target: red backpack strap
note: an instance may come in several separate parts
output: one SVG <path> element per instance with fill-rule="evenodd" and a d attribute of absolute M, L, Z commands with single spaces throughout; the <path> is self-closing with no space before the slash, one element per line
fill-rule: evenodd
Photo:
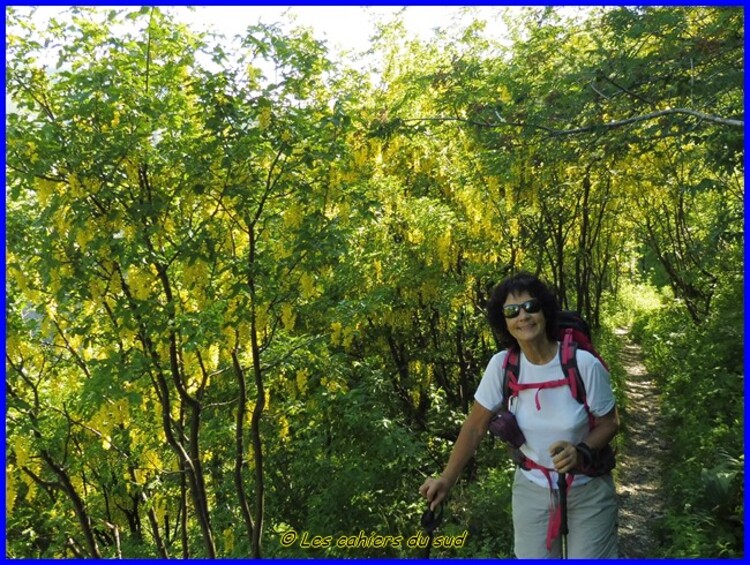
<path fill-rule="evenodd" d="M 567 328 L 564 333 L 560 349 L 560 360 L 562 369 L 571 391 L 573 398 L 580 402 L 579 395 L 578 378 L 578 371 L 576 355 L 577 351 L 577 344 L 573 339 L 573 329 Z"/>
<path fill-rule="evenodd" d="M 520 354 L 518 346 L 512 346 L 508 348 L 503 364 L 503 369 L 502 394 L 507 407 L 509 407 L 511 397 L 518 394 L 517 384 L 520 371 Z"/>
<path fill-rule="evenodd" d="M 574 330 L 571 328 L 567 328 L 564 333 L 563 339 L 560 350 L 560 356 L 561 366 L 574 399 L 583 405 L 588 416 L 589 422 L 589 427 L 593 429 L 594 417 L 588 406 L 585 387 L 577 363 L 577 355 L 578 345 L 574 338 Z"/>
<path fill-rule="evenodd" d="M 541 383 L 522 384 L 518 382 L 520 371 L 520 353 L 519 348 L 514 346 L 509 349 L 505 359 L 504 366 L 503 391 L 505 399 L 510 403 L 510 398 L 517 395 L 522 390 L 536 389 L 535 402 L 537 410 L 541 410 L 539 395 L 541 390 L 563 386 L 569 384 L 567 378 Z"/>
<path fill-rule="evenodd" d="M 567 378 L 539 383 L 529 383 L 525 384 L 513 383 L 509 383 L 509 387 L 513 390 L 513 394 L 518 394 L 519 391 L 523 390 L 536 389 L 535 402 L 537 410 L 541 410 L 541 406 L 539 396 L 541 390 L 560 387 L 568 385 L 568 381 Z"/>

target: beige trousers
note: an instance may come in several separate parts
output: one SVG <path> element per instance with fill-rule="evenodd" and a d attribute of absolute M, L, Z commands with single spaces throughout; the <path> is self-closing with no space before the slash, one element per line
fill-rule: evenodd
<path fill-rule="evenodd" d="M 594 478 L 585 484 L 569 488 L 567 497 L 568 531 L 567 542 L 568 558 L 617 558 L 617 501 L 615 487 L 611 475 Z M 514 532 L 514 550 L 517 558 L 561 558 L 561 545 L 560 538 L 554 539 L 550 552 L 546 548 L 547 528 L 549 519 L 550 491 L 530 481 L 517 468 L 512 492 L 512 505 Z"/>

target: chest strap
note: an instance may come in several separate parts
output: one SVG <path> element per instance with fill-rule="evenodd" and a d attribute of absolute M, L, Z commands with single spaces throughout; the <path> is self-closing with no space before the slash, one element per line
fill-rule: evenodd
<path fill-rule="evenodd" d="M 513 395 L 517 395 L 521 390 L 537 389 L 535 396 L 535 402 L 537 410 L 541 410 L 541 407 L 539 397 L 540 390 L 554 388 L 568 385 L 569 383 L 567 378 L 539 383 L 526 383 L 520 384 L 511 380 L 508 382 L 508 386 L 512 391 Z"/>

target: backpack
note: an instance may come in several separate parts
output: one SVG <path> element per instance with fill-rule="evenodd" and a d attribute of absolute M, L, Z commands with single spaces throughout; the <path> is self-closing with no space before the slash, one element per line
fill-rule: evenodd
<path fill-rule="evenodd" d="M 589 430 L 595 426 L 595 417 L 591 412 L 587 403 L 585 387 L 579 371 L 576 356 L 578 348 L 587 351 L 596 357 L 608 371 L 607 365 L 593 345 L 589 326 L 579 313 L 571 311 L 558 311 L 558 338 L 561 342 L 560 351 L 560 359 L 563 375 L 559 380 L 530 384 L 518 384 L 518 377 L 520 370 L 520 352 L 517 346 L 509 348 L 503 364 L 503 397 L 508 407 L 512 397 L 522 390 L 537 389 L 536 404 L 540 407 L 538 396 L 542 389 L 568 386 L 574 399 L 584 406 L 589 419 Z M 610 444 L 593 453 L 587 453 L 585 458 L 590 462 L 581 472 L 590 476 L 599 476 L 610 472 L 615 467 L 615 451 Z M 518 445 L 513 445 L 512 455 L 513 461 L 528 469 L 529 460 L 517 449 Z M 496 435 L 502 418 L 508 419 L 508 412 L 504 410 L 502 414 L 494 417 L 489 429 Z M 502 422 L 503 427 L 507 426 L 507 422 Z"/>

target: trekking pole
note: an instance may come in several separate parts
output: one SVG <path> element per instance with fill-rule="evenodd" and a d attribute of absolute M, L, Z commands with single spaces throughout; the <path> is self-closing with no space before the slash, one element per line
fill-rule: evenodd
<path fill-rule="evenodd" d="M 567 513 L 567 482 L 565 473 L 559 473 L 558 478 L 558 489 L 561 518 L 560 530 L 561 546 L 561 554 L 563 559 L 567 559 L 567 536 L 568 532 Z"/>
<path fill-rule="evenodd" d="M 442 501 L 438 507 L 439 511 L 437 513 L 431 508 L 429 502 L 427 508 L 421 518 L 421 526 L 428 535 L 428 542 L 425 551 L 424 558 L 429 558 L 434 534 L 434 532 L 440 524 L 442 520 L 444 508 Z"/>

